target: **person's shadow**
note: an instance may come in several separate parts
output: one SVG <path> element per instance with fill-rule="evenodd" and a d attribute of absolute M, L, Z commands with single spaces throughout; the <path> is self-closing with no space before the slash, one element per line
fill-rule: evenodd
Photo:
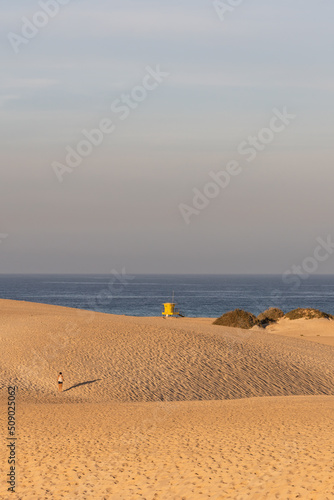
<path fill-rule="evenodd" d="M 94 383 L 103 379 L 95 379 L 95 380 L 83 382 L 77 384 L 72 386 L 67 389 L 66 389 L 62 392 L 66 392 L 78 387 L 85 385 Z"/>

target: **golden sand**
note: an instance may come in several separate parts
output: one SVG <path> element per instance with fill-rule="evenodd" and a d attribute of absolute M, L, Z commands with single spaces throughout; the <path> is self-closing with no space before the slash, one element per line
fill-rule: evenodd
<path fill-rule="evenodd" d="M 325 319 L 309 320 L 305 319 L 291 320 L 283 318 L 276 324 L 270 325 L 266 330 L 268 332 L 295 338 L 303 338 L 306 340 L 327 345 L 334 346 L 334 321 Z"/>
<path fill-rule="evenodd" d="M 334 472 L 333 448 L 334 442 L 334 398 L 326 396 L 259 398 L 229 401 L 155 403 L 133 403 L 19 404 L 18 495 L 6 495 L 2 486 L 1 498 L 42 500 L 46 498 L 73 499 L 190 499 L 293 499 L 297 498 L 320 499 L 333 498 Z M 0 473 L 3 478 L 6 470 L 2 455 Z"/>
<path fill-rule="evenodd" d="M 6 387 L 14 384 L 18 386 L 17 407 L 17 486 L 15 494 L 7 494 L 4 480 L 8 471 L 7 452 L 3 438 L 0 459 L 0 498 L 9 499 L 176 499 L 295 499 L 334 499 L 334 347 L 307 340 L 324 332 L 328 339 L 334 321 L 322 325 L 322 320 L 312 320 L 305 326 L 279 324 L 267 331 L 256 329 L 245 331 L 211 325 L 211 319 L 187 319 L 137 318 L 79 311 L 60 307 L 1 300 L 0 344 L 1 354 L 0 374 L 1 396 L 0 428 L 6 433 Z M 64 372 L 64 393 L 57 394 L 56 380 L 58 371 Z"/>

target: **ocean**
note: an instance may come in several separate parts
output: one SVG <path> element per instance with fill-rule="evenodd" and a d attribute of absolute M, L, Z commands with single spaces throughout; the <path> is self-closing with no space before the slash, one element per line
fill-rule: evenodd
<path fill-rule="evenodd" d="M 179 311 L 187 317 L 217 317 L 230 310 L 237 308 L 244 309 L 256 315 L 269 307 L 280 307 L 286 312 L 298 307 L 312 307 L 334 314 L 334 275 L 312 275 L 299 278 L 297 276 L 289 277 L 289 283 L 284 282 L 281 275 L 124 275 L 115 273 L 110 275 L 0 275 L 0 298 L 36 302 L 116 314 L 139 316 L 161 316 L 163 302 L 171 302 L 173 291 Z"/>

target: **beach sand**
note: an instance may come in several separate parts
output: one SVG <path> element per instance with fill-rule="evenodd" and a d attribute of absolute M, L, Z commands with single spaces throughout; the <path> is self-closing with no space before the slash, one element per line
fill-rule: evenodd
<path fill-rule="evenodd" d="M 6 440 L 2 439 L 0 462 L 0 497 L 6 499 L 76 498 L 81 499 L 244 499 L 279 498 L 334 499 L 334 346 L 318 342 L 331 336 L 332 321 L 323 325 L 323 320 L 310 320 L 306 326 L 298 320 L 295 326 L 278 324 L 268 330 L 254 329 L 246 331 L 212 325 L 212 319 L 192 319 L 132 318 L 22 302 L 0 300 L 1 398 L 0 427 L 6 432 L 7 385 L 17 385 L 17 486 L 15 494 L 7 493 L 4 481 L 8 472 Z M 58 371 L 64 372 L 64 393 L 57 394 L 56 379 Z"/>
<path fill-rule="evenodd" d="M 271 325 L 266 328 L 267 333 L 268 332 L 295 338 L 303 338 L 309 341 L 319 343 L 326 345 L 334 346 L 334 321 L 325 319 L 309 320 L 305 319 L 291 320 L 283 318 L 276 324 Z"/>
<path fill-rule="evenodd" d="M 333 448 L 334 442 L 334 398 L 326 396 L 255 398 L 240 400 L 202 402 L 138 403 L 19 404 L 18 432 L 19 438 L 18 453 L 17 494 L 6 495 L 2 485 L 1 498 L 41 500 L 47 498 L 86 499 L 190 499 L 276 499 L 293 499 L 297 498 L 320 499 L 333 498 L 334 472 Z M 2 454 L 0 474 L 4 477 L 6 470 Z M 4 428 L 3 412 L 0 425 Z"/>

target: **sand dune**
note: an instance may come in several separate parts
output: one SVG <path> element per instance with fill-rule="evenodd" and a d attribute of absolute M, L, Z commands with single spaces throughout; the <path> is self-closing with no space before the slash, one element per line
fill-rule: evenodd
<path fill-rule="evenodd" d="M 0 497 L 6 499 L 103 499 L 190 500 L 199 498 L 226 499 L 329 499 L 334 497 L 333 437 L 334 433 L 334 347 L 309 341 L 299 333 L 322 330 L 321 320 L 312 320 L 306 325 L 297 321 L 279 324 L 269 330 L 254 329 L 246 331 L 212 325 L 212 319 L 171 319 L 116 316 L 38 304 L 0 300 L 0 375 L 1 397 L 0 427 L 5 430 L 7 385 L 19 386 L 17 401 L 18 459 L 17 494 L 7 495 L 2 481 Z M 60 370 L 65 374 L 65 391 L 61 394 L 56 393 L 56 375 Z M 3 479 L 7 472 L 6 449 L 1 446 L 0 473 Z"/>
<path fill-rule="evenodd" d="M 262 330 L 245 331 L 210 325 L 208 320 L 165 320 L 161 318 L 139 318 L 110 315 L 44 305 L 0 301 L 1 313 L 0 347 L 2 354 L 2 384 L 14 383 L 20 387 L 21 397 L 27 401 L 57 401 L 58 396 L 55 392 L 55 379 L 58 371 L 64 372 L 66 389 L 62 396 L 62 401 L 88 402 L 99 401 L 177 401 L 227 399 L 263 396 L 334 394 L 334 383 L 333 348 L 296 339 L 269 334 Z"/>
<path fill-rule="evenodd" d="M 266 328 L 267 332 L 295 338 L 303 338 L 306 340 L 327 345 L 334 346 L 334 321 L 332 320 L 323 319 L 309 320 L 305 319 L 291 320 L 284 318 Z"/>

